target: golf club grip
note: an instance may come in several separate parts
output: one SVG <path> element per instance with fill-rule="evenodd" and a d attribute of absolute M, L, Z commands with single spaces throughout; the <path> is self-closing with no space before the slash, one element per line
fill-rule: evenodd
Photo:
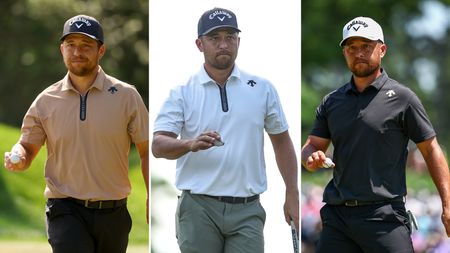
<path fill-rule="evenodd" d="M 291 224 L 292 239 L 293 243 L 294 253 L 299 253 L 299 239 L 295 226 L 294 222 L 291 219 L 291 223 L 290 226 Z"/>

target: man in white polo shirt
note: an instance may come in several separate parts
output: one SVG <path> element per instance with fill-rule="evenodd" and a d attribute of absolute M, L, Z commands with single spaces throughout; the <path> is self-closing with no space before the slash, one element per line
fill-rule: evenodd
<path fill-rule="evenodd" d="M 259 253 L 264 252 L 264 244 L 263 231 L 265 219 L 265 212 L 259 201 L 259 195 L 265 191 L 267 186 L 263 146 L 265 130 L 269 135 L 274 149 L 278 166 L 286 185 L 286 201 L 284 207 L 286 221 L 294 220 L 298 228 L 299 199 L 298 195 L 296 155 L 288 131 L 288 127 L 277 92 L 271 83 L 264 79 L 247 73 L 239 69 L 235 64 L 239 46 L 239 30 L 234 13 L 225 9 L 215 8 L 205 12 L 199 20 L 197 46 L 204 55 L 205 62 L 199 72 L 191 77 L 186 83 L 172 90 L 155 121 L 152 151 L 156 158 L 177 159 L 176 178 L 176 187 L 183 192 L 179 199 L 176 217 L 178 243 L 182 252 L 228 253 L 249 252 Z"/>

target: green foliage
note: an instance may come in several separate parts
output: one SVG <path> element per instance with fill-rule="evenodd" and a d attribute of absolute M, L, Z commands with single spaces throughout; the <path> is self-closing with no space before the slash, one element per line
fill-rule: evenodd
<path fill-rule="evenodd" d="M 307 85 L 303 80 L 302 84 L 301 95 L 301 128 L 307 130 L 303 132 L 302 140 L 306 140 L 307 132 L 312 128 L 315 116 L 316 107 L 320 104 L 321 98 L 317 92 L 309 85 Z"/>
<path fill-rule="evenodd" d="M 2 39 L 0 50 L 0 76 L 0 121 L 15 126 L 19 126 L 26 111 L 38 93 L 48 86 L 61 79 L 67 73 L 59 51 L 59 41 L 63 28 L 64 22 L 69 18 L 81 13 L 96 17 L 102 24 L 104 31 L 107 51 L 100 63 L 105 72 L 121 80 L 136 86 L 148 106 L 148 29 L 148 0 L 137 0 L 119 1 L 97 0 L 90 1 L 80 0 L 5 0 L 0 3 L 0 35 Z"/>
<path fill-rule="evenodd" d="M 2 167 L 0 170 L 0 239 L 29 240 L 45 240 L 46 236 L 45 229 L 45 199 L 43 195 L 45 186 L 43 169 L 46 157 L 46 151 L 44 146 L 29 169 L 23 172 L 13 173 L 8 171 Z M 146 191 L 141 172 L 139 158 L 136 150 L 132 149 L 130 155 L 130 179 L 133 187 L 131 195 L 129 197 L 128 207 L 133 220 L 133 226 L 130 235 L 130 244 L 148 244 L 148 239 L 149 231 L 145 216 L 146 210 L 145 206 L 146 196 Z M 10 150 L 13 144 L 17 142 L 20 134 L 18 129 L 0 124 L 0 150 L 1 154 Z"/>

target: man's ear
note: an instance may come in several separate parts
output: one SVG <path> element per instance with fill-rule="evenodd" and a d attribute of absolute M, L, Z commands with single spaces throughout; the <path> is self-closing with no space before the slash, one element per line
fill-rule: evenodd
<path fill-rule="evenodd" d="M 197 47 L 201 53 L 202 51 L 203 53 L 203 47 L 202 40 L 199 38 L 197 38 L 195 42 Z"/>
<path fill-rule="evenodd" d="M 380 55 L 382 59 L 386 54 L 387 52 L 387 48 L 388 48 L 386 44 L 382 44 L 380 47 Z"/>
<path fill-rule="evenodd" d="M 106 51 L 106 47 L 105 44 L 102 44 L 99 48 L 99 59 L 101 59 L 104 55 Z"/>

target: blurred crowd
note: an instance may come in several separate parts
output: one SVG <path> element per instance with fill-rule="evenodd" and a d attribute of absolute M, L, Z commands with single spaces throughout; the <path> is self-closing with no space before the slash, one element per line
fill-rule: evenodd
<path fill-rule="evenodd" d="M 447 239 L 444 228 L 441 222 L 440 216 L 442 211 L 440 197 L 435 193 L 431 193 L 425 190 L 415 192 L 409 189 L 406 201 L 406 209 L 411 211 L 416 217 L 419 230 L 414 229 L 411 235 L 414 247 L 416 253 L 450 253 L 450 239 Z M 313 253 L 315 249 L 315 244 L 319 237 L 321 229 L 320 209 L 323 205 L 322 200 L 323 186 L 316 185 L 302 182 L 301 199 L 301 245 L 302 253 Z"/>

